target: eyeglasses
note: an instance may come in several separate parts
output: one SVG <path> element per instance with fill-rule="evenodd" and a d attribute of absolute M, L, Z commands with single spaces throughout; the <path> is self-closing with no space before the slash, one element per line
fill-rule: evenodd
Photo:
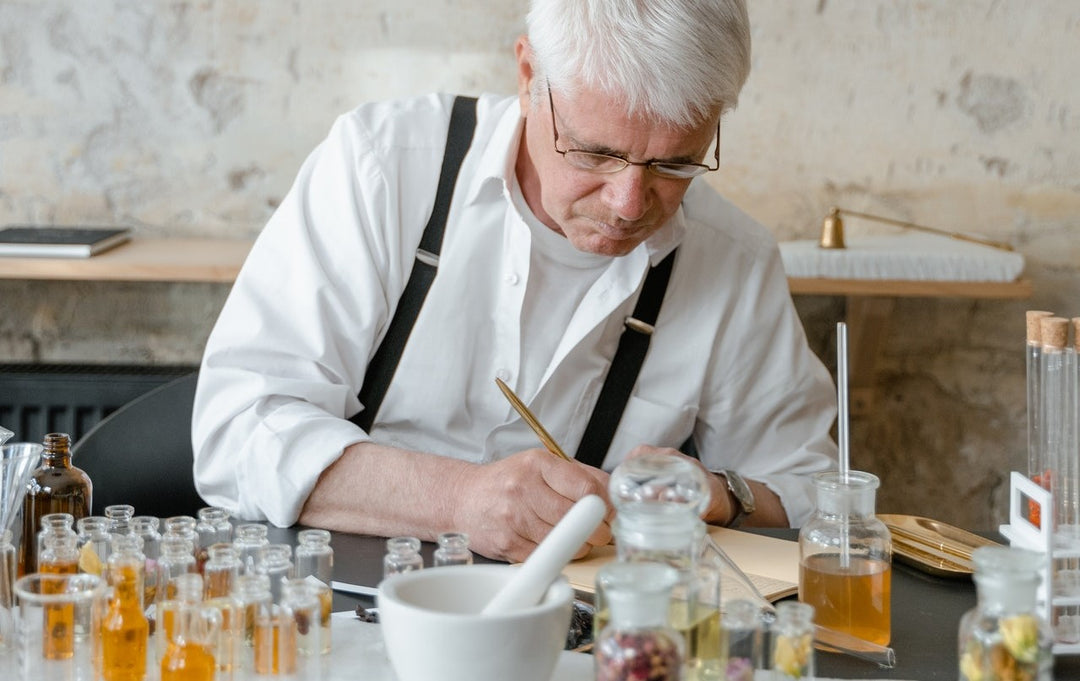
<path fill-rule="evenodd" d="M 634 162 L 618 155 L 595 152 L 578 149 L 559 150 L 558 145 L 559 133 L 557 129 L 553 98 L 549 83 L 547 87 L 551 109 L 555 151 L 574 167 L 584 171 L 605 174 L 617 173 L 628 166 L 643 166 L 650 172 L 660 177 L 668 179 L 690 179 L 708 172 L 715 171 L 719 169 L 720 125 L 718 120 L 714 158 L 716 162 L 715 168 L 701 163 L 686 163 L 657 160 Z"/>

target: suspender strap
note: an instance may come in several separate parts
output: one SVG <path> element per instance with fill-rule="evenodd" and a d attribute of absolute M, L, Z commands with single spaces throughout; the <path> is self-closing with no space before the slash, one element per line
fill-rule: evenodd
<path fill-rule="evenodd" d="M 652 332 L 666 291 L 677 249 L 648 272 L 632 316 L 626 318 L 614 358 L 576 454 L 577 460 L 599 468 L 606 456 L 648 351 Z"/>
<path fill-rule="evenodd" d="M 367 368 L 364 381 L 358 396 L 364 408 L 349 419 L 368 432 L 369 431 L 398 365 L 405 346 L 436 273 L 443 236 L 454 190 L 461 164 L 471 144 L 476 124 L 476 98 L 459 96 L 455 98 L 451 114 L 448 136 L 433 210 L 422 236 L 410 276 L 383 340 Z"/>

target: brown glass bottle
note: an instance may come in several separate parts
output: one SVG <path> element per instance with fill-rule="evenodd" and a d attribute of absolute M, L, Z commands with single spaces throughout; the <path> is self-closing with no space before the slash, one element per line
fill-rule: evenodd
<path fill-rule="evenodd" d="M 52 433 L 45 436 L 41 465 L 32 474 L 28 483 L 23 509 L 23 528 L 20 546 L 19 566 L 21 575 L 37 571 L 37 539 L 41 517 L 50 513 L 70 513 L 76 521 L 91 514 L 92 494 L 92 483 L 86 473 L 71 465 L 70 436 L 63 433 Z"/>

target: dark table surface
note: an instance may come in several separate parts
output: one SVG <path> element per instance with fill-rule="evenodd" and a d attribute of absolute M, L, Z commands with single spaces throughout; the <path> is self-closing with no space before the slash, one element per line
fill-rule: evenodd
<path fill-rule="evenodd" d="M 862 679 L 902 679 L 924 681 L 955 681 L 958 677 L 958 627 L 961 616 L 975 606 L 975 589 L 971 580 L 935 577 L 894 561 L 892 588 L 892 645 L 898 661 L 894 669 L 881 669 L 872 664 L 843 655 L 819 651 L 817 655 L 817 675 L 823 677 Z M 386 540 L 382 538 L 332 532 L 332 543 L 335 553 L 334 580 L 375 587 L 381 579 Z M 1080 656 L 1058 656 L 1055 663 L 1055 679 L 1080 679 Z M 358 604 L 371 605 L 371 600 L 340 593 L 334 593 L 335 611 L 353 609 Z M 304 528 L 269 528 L 270 541 L 295 544 L 297 531 Z M 761 534 L 793 540 L 797 538 L 797 530 L 759 530 Z M 425 565 L 431 565 L 434 545 L 425 543 L 422 547 Z"/>

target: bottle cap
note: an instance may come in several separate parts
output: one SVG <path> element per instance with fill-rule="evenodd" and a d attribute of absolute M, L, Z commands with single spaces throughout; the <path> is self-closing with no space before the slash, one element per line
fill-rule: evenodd
<path fill-rule="evenodd" d="M 614 562 L 604 566 L 597 574 L 597 588 L 602 590 L 610 611 L 612 625 L 625 628 L 663 626 L 666 622 L 672 590 L 678 580 L 678 573 L 673 567 L 659 563 L 638 563 Z"/>

